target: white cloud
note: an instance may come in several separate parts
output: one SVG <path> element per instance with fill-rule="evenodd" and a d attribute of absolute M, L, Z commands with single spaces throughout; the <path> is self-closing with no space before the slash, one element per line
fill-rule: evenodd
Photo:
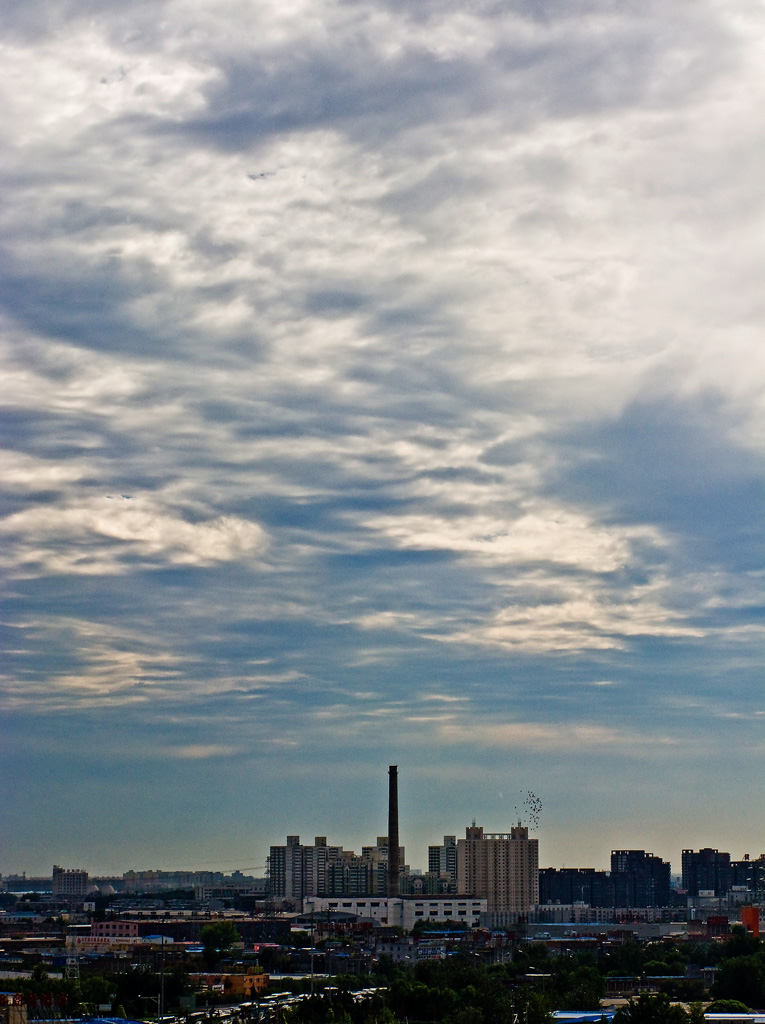
<path fill-rule="evenodd" d="M 583 754 L 587 756 L 609 750 L 620 750 L 632 757 L 639 756 L 652 757 L 663 749 L 682 747 L 677 738 L 658 732 L 641 733 L 635 730 L 573 722 L 549 723 L 520 721 L 504 723 L 489 722 L 445 724 L 440 728 L 439 737 L 445 744 L 481 744 L 513 750 L 551 751 Z"/>
<path fill-rule="evenodd" d="M 236 559 L 247 559 L 263 550 L 267 536 L 258 524 L 234 517 L 223 516 L 199 523 L 184 520 L 151 498 L 109 495 L 87 500 L 78 505 L 31 508 L 0 520 L 0 532 L 20 538 L 16 558 L 6 558 L 6 567 L 23 572 L 117 573 L 128 572 L 138 564 L 160 563 L 203 566 Z"/>
<path fill-rule="evenodd" d="M 630 638 L 645 636 L 680 638 L 698 638 L 706 635 L 706 631 L 687 621 L 684 616 L 661 604 L 650 592 L 647 596 L 636 590 L 631 601 L 609 600 L 607 595 L 582 588 L 579 598 L 533 606 L 529 604 L 504 608 L 486 622 L 469 629 L 456 631 L 445 638 L 454 643 L 474 643 L 520 651 L 541 652 L 625 649 Z"/>
<path fill-rule="evenodd" d="M 486 564 L 548 561 L 562 565 L 569 565 L 593 572 L 612 572 L 630 562 L 630 543 L 633 539 L 662 543 L 658 532 L 649 528 L 629 529 L 611 529 L 597 525 L 584 516 L 563 508 L 542 507 L 509 520 L 486 515 L 442 517 L 418 515 L 392 517 L 371 517 L 366 524 L 369 528 L 378 530 L 400 547 L 418 550 L 447 550 L 466 555 Z"/>
<path fill-rule="evenodd" d="M 233 746 L 218 744 L 188 744 L 179 746 L 167 746 L 159 749 L 156 753 L 172 759 L 191 760 L 199 760 L 213 758 L 232 757 L 242 752 Z"/>
<path fill-rule="evenodd" d="M 74 138 L 82 138 L 85 132 L 111 125 L 125 114 L 182 118 L 203 106 L 202 87 L 215 77 L 215 70 L 161 53 L 137 53 L 108 40 L 95 24 L 86 29 L 65 30 L 44 43 L 31 46 L 6 41 L 3 51 L 5 74 L 4 102 L 0 123 L 20 148 L 14 158 L 28 159 L 31 153 L 60 148 L 66 150 Z M 124 168 L 91 165 L 89 178 L 97 178 L 110 169 L 121 178 Z M 82 190 L 83 177 L 68 183 L 70 193 L 75 185 Z M 98 150 L 99 142 L 92 140 L 88 151 Z M 88 161 L 78 163 L 81 172 L 87 171 Z M 35 74 L 30 74 L 30 58 L 35 63 Z M 108 148 L 100 151 L 107 158 Z"/>

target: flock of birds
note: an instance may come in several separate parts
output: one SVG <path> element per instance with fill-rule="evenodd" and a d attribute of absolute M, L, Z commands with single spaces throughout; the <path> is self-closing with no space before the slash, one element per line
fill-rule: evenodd
<path fill-rule="evenodd" d="M 527 822 L 530 830 L 538 830 L 542 807 L 542 802 L 533 792 L 527 791 L 526 796 L 522 804 L 520 810 L 517 805 L 514 810 L 519 819 L 519 825 L 524 818 Z"/>

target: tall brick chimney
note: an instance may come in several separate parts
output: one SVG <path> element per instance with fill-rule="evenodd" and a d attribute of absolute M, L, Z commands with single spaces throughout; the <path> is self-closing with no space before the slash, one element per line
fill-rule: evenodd
<path fill-rule="evenodd" d="M 399 850 L 398 790 L 397 765 L 390 765 L 389 770 L 389 799 L 388 822 L 388 858 L 387 881 L 387 898 L 397 897 L 399 893 L 399 877 L 400 873 Z"/>

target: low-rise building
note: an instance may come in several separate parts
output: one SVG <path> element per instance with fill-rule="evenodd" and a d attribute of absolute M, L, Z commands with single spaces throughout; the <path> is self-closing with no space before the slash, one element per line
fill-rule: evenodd
<path fill-rule="evenodd" d="M 137 938 L 139 934 L 139 926 L 137 921 L 118 919 L 94 922 L 90 926 L 90 936 L 101 936 L 130 939 L 131 938 Z"/>
<path fill-rule="evenodd" d="M 54 864 L 52 872 L 52 897 L 82 897 L 86 895 L 88 890 L 88 872 L 82 869 L 65 869 Z"/>
<path fill-rule="evenodd" d="M 23 996 L 19 993 L 0 993 L 0 1024 L 27 1024 L 27 1007 Z"/>
<path fill-rule="evenodd" d="M 384 925 L 401 927 L 408 932 L 419 922 L 435 922 L 458 921 L 470 927 L 476 926 L 487 907 L 487 899 L 456 895 L 449 897 L 403 897 L 391 898 L 375 897 L 343 898 L 309 897 L 304 900 L 304 913 L 334 911 L 339 911 L 370 919 Z"/>
<path fill-rule="evenodd" d="M 188 975 L 199 991 L 206 989 L 234 998 L 250 999 L 266 990 L 269 984 L 270 977 L 267 973 L 250 968 L 246 973 L 204 973 Z"/>

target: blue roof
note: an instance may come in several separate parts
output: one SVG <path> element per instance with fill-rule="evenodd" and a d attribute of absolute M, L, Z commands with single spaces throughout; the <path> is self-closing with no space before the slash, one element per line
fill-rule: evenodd
<path fill-rule="evenodd" d="M 134 1019 L 118 1017 L 95 1017 L 91 1018 L 87 1018 L 88 1024 L 145 1024 L 145 1021 L 138 1021 Z"/>
<path fill-rule="evenodd" d="M 608 1010 L 590 1011 L 585 1012 L 579 1011 L 554 1011 L 554 1019 L 561 1024 L 597 1024 L 604 1018 L 610 1022 L 613 1017 L 615 1012 L 612 1008 Z"/>

